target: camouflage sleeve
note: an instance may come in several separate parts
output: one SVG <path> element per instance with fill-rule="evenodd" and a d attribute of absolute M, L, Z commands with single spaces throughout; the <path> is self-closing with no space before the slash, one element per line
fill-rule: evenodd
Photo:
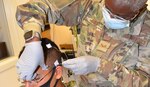
<path fill-rule="evenodd" d="M 103 76 L 109 81 L 110 81 L 117 87 L 150 87 L 150 75 L 144 71 L 140 69 L 130 70 L 129 70 L 123 66 L 124 65 L 118 64 L 116 62 L 116 64 L 111 61 L 109 61 L 105 59 L 101 59 L 101 64 L 98 70 L 99 73 Z"/>
<path fill-rule="evenodd" d="M 21 28 L 24 28 L 24 25 L 28 23 L 32 23 L 40 25 L 41 28 L 44 29 L 44 25 L 49 22 L 50 23 L 55 23 L 58 19 L 59 17 L 60 19 L 58 12 L 56 11 L 55 10 L 48 0 L 30 0 L 30 1 L 24 4 L 18 6 L 17 9 L 16 15 L 16 19 L 18 23 Z"/>

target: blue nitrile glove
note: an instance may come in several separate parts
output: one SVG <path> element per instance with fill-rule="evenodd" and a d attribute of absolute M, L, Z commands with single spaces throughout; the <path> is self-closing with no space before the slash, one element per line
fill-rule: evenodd
<path fill-rule="evenodd" d="M 39 65 L 41 66 L 43 70 L 48 68 L 46 66 L 44 63 L 44 59 L 43 50 L 41 45 L 41 41 L 36 41 L 34 42 L 33 42 L 25 44 L 25 48 L 18 61 L 17 62 L 16 66 L 17 68 L 17 72 L 19 76 L 19 78 L 23 80 L 30 81 L 35 78 L 34 73 L 35 71 Z"/>
<path fill-rule="evenodd" d="M 100 64 L 100 59 L 98 57 L 90 56 L 82 56 L 77 58 L 66 60 L 68 61 L 65 61 L 62 63 L 64 67 L 65 67 L 73 71 L 74 74 L 75 72 L 75 75 L 84 75 L 88 74 L 92 72 L 96 72 L 96 71 L 98 68 Z"/>

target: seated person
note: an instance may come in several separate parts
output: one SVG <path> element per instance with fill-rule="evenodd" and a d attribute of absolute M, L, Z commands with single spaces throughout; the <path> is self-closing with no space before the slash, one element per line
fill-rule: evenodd
<path fill-rule="evenodd" d="M 45 63 L 48 67 L 48 69 L 46 70 L 42 70 L 41 66 L 40 68 L 39 66 L 35 72 L 35 76 L 36 75 L 34 79 L 35 80 L 29 81 L 24 81 L 25 85 L 25 87 L 64 87 L 63 83 L 61 81 L 62 73 L 61 58 L 61 51 L 60 53 L 59 49 L 55 43 L 50 40 L 46 38 L 42 38 L 42 45 L 44 53 Z"/>

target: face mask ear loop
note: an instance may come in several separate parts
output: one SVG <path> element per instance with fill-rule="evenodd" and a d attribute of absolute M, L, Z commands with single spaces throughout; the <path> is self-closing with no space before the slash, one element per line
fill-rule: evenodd
<path fill-rule="evenodd" d="M 49 83 L 50 85 L 53 78 L 56 68 L 55 65 L 53 68 L 52 75 L 49 81 L 51 82 Z"/>
<path fill-rule="evenodd" d="M 54 87 L 56 87 L 58 82 L 60 79 L 57 79 L 55 83 Z"/>
<path fill-rule="evenodd" d="M 54 75 L 56 67 L 54 66 L 52 69 L 52 74 L 48 82 L 46 82 L 50 84 L 48 86 L 45 84 L 39 87 L 50 87 L 50 85 Z M 49 71 L 49 73 L 50 73 L 50 72 Z"/>

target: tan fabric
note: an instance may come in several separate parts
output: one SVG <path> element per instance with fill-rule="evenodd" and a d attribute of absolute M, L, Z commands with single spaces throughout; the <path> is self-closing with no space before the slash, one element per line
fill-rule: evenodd
<path fill-rule="evenodd" d="M 23 27 L 25 32 L 32 30 L 38 32 L 40 34 L 41 34 L 41 29 L 40 25 L 34 22 L 25 24 L 24 25 Z M 40 36 L 41 36 L 42 35 L 40 35 Z"/>

